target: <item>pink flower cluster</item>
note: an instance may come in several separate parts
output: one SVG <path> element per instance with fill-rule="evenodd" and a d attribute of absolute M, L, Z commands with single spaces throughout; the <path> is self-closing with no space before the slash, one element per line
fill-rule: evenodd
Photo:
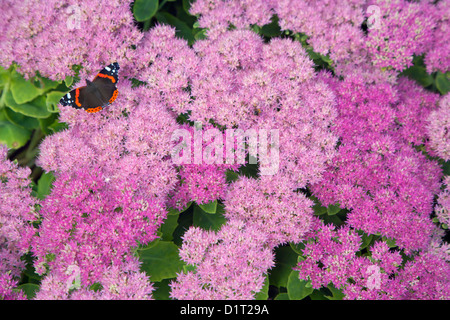
<path fill-rule="evenodd" d="M 40 212 L 44 220 L 39 228 L 39 236 L 34 239 L 33 251 L 38 259 L 35 264 L 37 272 L 51 276 L 66 273 L 68 267 L 74 265 L 80 267 L 81 281 L 85 287 L 104 280 L 106 270 L 113 269 L 116 274 L 123 263 L 129 263 L 132 258 L 132 248 L 140 243 L 144 244 L 156 239 L 156 231 L 165 218 L 167 195 L 175 186 L 176 172 L 167 157 L 170 151 L 172 130 L 176 127 L 176 123 L 169 113 L 158 103 L 149 98 L 147 88 L 141 87 L 133 89 L 130 84 L 125 82 L 121 87 L 123 94 L 118 99 L 114 110 L 94 115 L 76 113 L 76 110 L 63 109 L 60 117 L 68 123 L 71 129 L 49 136 L 42 144 L 39 162 L 44 169 L 56 172 L 56 180 L 51 194 L 46 198 Z M 133 278 L 144 279 L 133 270 Z M 52 297 L 52 295 L 45 294 L 41 297 Z M 139 294 L 131 297 L 140 298 Z"/>
<path fill-rule="evenodd" d="M 441 299 L 445 300 L 450 298 L 450 270 L 448 266 L 449 256 L 448 245 L 438 246 L 432 244 L 412 260 L 408 261 L 402 267 L 402 258 L 399 251 L 392 251 L 384 241 L 377 241 L 370 248 L 370 255 L 365 257 L 357 254 L 362 244 L 362 238 L 350 226 L 344 226 L 338 229 L 330 225 L 325 225 L 319 221 L 315 227 L 303 250 L 304 260 L 298 263 L 299 278 L 311 281 L 312 287 L 317 289 L 330 284 L 339 289 L 345 294 L 345 299 Z"/>
<path fill-rule="evenodd" d="M 190 92 L 191 80 L 193 75 L 197 73 L 198 63 L 199 58 L 191 48 L 187 45 L 186 41 L 175 36 L 175 29 L 167 25 L 159 25 L 146 32 L 135 51 L 135 55 L 140 58 L 133 60 L 129 67 L 125 67 L 133 77 L 141 81 L 144 81 L 151 90 L 155 98 L 168 108 L 174 111 L 176 115 L 186 112 L 188 105 L 192 99 Z"/>
<path fill-rule="evenodd" d="M 187 155 L 184 155 L 184 149 L 180 153 L 180 157 L 185 156 L 184 160 L 188 163 L 183 163 L 178 166 L 179 181 L 168 203 L 171 208 L 184 209 L 190 201 L 194 201 L 198 204 L 205 204 L 218 199 L 223 199 L 227 190 L 226 175 L 227 170 L 237 171 L 241 164 L 237 163 L 233 164 L 227 164 L 225 158 L 227 150 L 226 146 L 228 142 L 226 135 L 216 128 L 211 125 L 202 126 L 198 121 L 198 128 L 187 125 L 180 126 L 180 129 L 189 134 L 188 141 L 182 140 L 187 137 L 181 137 L 181 143 L 187 143 L 190 148 L 190 152 L 186 150 Z M 216 159 L 220 163 L 215 163 Z M 216 146 L 214 144 L 221 142 Z M 201 148 L 196 147 L 198 144 Z"/>
<path fill-rule="evenodd" d="M 62 80 L 67 76 L 74 76 L 73 65 L 83 66 L 82 75 L 91 75 L 99 70 L 101 66 L 106 65 L 117 60 L 121 63 L 133 57 L 133 51 L 130 47 L 141 40 L 142 35 L 134 24 L 130 5 L 133 1 L 127 0 L 117 0 L 110 2 L 94 1 L 42 1 L 36 0 L 20 2 L 8 1 L 2 2 L 2 22 L 0 28 L 0 65 L 7 68 L 15 61 L 19 66 L 19 71 L 27 76 L 34 76 L 37 70 L 41 75 L 54 80 Z"/>
<path fill-rule="evenodd" d="M 433 33 L 436 26 L 436 20 L 433 15 L 435 8 L 425 1 L 418 3 L 401 0 L 390 1 L 384 0 L 376 0 L 373 4 L 379 7 L 380 13 L 380 17 L 379 28 L 372 28 L 369 30 L 368 37 L 366 44 L 375 65 L 382 68 L 386 68 L 390 67 L 400 71 L 412 65 L 412 61 L 413 55 L 420 55 L 426 53 L 430 42 L 434 40 Z"/>
<path fill-rule="evenodd" d="M 125 183 L 106 181 L 100 170 L 92 169 L 87 171 L 83 169 L 68 173 L 61 173 L 53 185 L 52 194 L 44 200 L 40 211 L 43 221 L 39 228 L 39 236 L 33 239 L 32 250 L 37 259 L 35 263 L 36 271 L 40 274 L 49 272 L 64 273 L 70 265 L 79 266 L 82 283 L 91 285 L 102 278 L 105 266 L 118 266 L 133 259 L 130 248 L 140 243 L 148 243 L 156 238 L 156 230 L 162 222 L 164 209 L 156 199 L 135 195 L 134 191 L 139 187 L 130 180 Z"/>
<path fill-rule="evenodd" d="M 450 226 L 450 176 L 446 176 L 443 182 L 443 185 L 445 185 L 445 189 L 439 193 L 437 201 L 437 205 L 435 209 L 436 215 L 439 221 L 442 223 L 447 225 L 447 227 Z"/>
<path fill-rule="evenodd" d="M 176 281 L 171 283 L 171 297 L 177 299 L 183 299 L 222 300 L 226 299 L 237 300 L 246 300 L 254 298 L 254 294 L 262 289 L 268 269 L 274 266 L 274 257 L 271 248 L 267 247 L 265 234 L 251 224 L 235 219 L 231 219 L 217 232 L 204 230 L 196 227 L 191 227 L 183 236 L 184 241 L 180 251 L 180 256 L 187 264 L 192 266 L 193 270 L 185 272 L 179 274 Z"/>
<path fill-rule="evenodd" d="M 228 31 L 230 26 L 240 29 L 244 29 L 251 25 L 264 25 L 270 23 L 270 20 L 273 14 L 273 6 L 278 1 L 272 0 L 261 1 L 243 0 L 230 1 L 216 0 L 208 1 L 200 0 L 192 3 L 190 11 L 191 14 L 199 16 L 198 22 L 201 28 L 208 28 L 208 38 L 216 38 L 223 32 Z"/>
<path fill-rule="evenodd" d="M 7 147 L 0 144 L 0 275 L 0 298 L 7 299 L 20 297 L 22 295 L 12 291 L 20 277 L 22 271 L 25 267 L 25 262 L 20 258 L 29 250 L 31 238 L 33 236 L 34 230 L 31 224 L 37 217 L 35 207 L 37 200 L 30 195 L 31 190 L 29 176 L 30 172 L 29 168 L 20 168 L 16 163 L 12 162 L 7 159 Z"/>
<path fill-rule="evenodd" d="M 40 290 L 35 297 L 36 300 L 145 300 L 152 299 L 151 293 L 154 289 L 147 275 L 139 270 L 139 262 L 134 260 L 118 266 L 117 265 L 109 267 L 104 271 L 101 278 L 91 286 L 76 282 L 79 281 L 77 268 L 70 269 L 63 273 L 56 271 L 42 280 Z"/>
<path fill-rule="evenodd" d="M 279 172 L 285 176 L 294 188 L 303 187 L 309 182 L 318 181 L 324 169 L 324 163 L 334 155 L 334 148 L 337 138 L 329 129 L 336 115 L 334 107 L 335 98 L 328 86 L 317 78 L 314 72 L 313 64 L 300 44 L 289 39 L 275 39 L 265 44 L 262 39 L 253 32 L 245 30 L 225 31 L 220 38 L 196 42 L 194 49 L 200 58 L 198 72 L 192 76 L 191 93 L 195 99 L 188 106 L 191 120 L 205 122 L 212 120 L 218 124 L 228 128 L 253 129 L 257 131 L 275 129 L 279 130 L 279 151 L 280 155 Z"/>
<path fill-rule="evenodd" d="M 117 0 L 109 3 L 48 2 L 34 15 L 37 2 L 4 3 L 5 18 L 0 27 L 0 66 L 18 62 L 21 71 L 31 77 L 36 71 L 56 81 L 73 74 L 71 65 L 82 65 L 81 79 L 116 59 L 121 65 L 119 96 L 113 105 L 94 115 L 70 108 L 61 108 L 60 118 L 70 128 L 47 137 L 41 144 L 38 165 L 56 176 L 52 191 L 41 204 L 39 222 L 35 229 L 29 225 L 36 218 L 27 178 L 29 172 L 7 161 L 0 162 L 0 263 L 0 297 L 24 298 L 12 291 L 24 266 L 20 258 L 31 247 L 36 270 L 43 278 L 36 299 L 151 299 L 153 287 L 134 255 L 134 247 L 154 240 L 169 207 L 181 209 L 191 200 L 203 205 L 216 199 L 224 202 L 226 223 L 216 232 L 190 227 L 184 234 L 179 256 L 187 264 L 170 286 L 172 299 L 252 299 L 263 288 L 269 269 L 275 265 L 273 248 L 291 242 L 305 244 L 298 268 L 301 279 L 309 280 L 316 289 L 330 284 L 343 291 L 347 299 L 450 299 L 448 246 L 442 242 L 439 227 L 430 220 L 434 209 L 440 222 L 448 225 L 447 189 L 440 193 L 442 171 L 437 162 L 418 150 L 423 146 L 430 153 L 448 161 L 448 95 L 441 98 L 405 78 L 396 79 L 397 73 L 410 65 L 413 55 L 424 54 L 428 71 L 448 70 L 444 42 L 448 19 L 448 4 L 399 0 L 388 2 L 310 0 L 292 1 L 214 1 L 196 0 L 190 12 L 200 15 L 199 26 L 209 28 L 206 39 L 196 41 L 192 47 L 176 37 L 174 28 L 158 25 L 143 35 L 134 27 L 128 1 Z M 193 133 L 194 127 L 175 121 L 180 114 L 226 137 L 224 129 L 237 129 L 258 134 L 274 129 L 268 148 L 272 156 L 279 152 L 274 175 L 261 174 L 269 159 L 258 158 L 259 174 L 252 178 L 242 176 L 228 184 L 225 171 L 238 169 L 240 164 L 174 163 L 171 158 L 175 143 L 173 135 L 178 128 Z M 315 71 L 314 64 L 301 42 L 290 38 L 274 38 L 266 42 L 250 29 L 254 24 L 265 25 L 277 14 L 281 28 L 306 35 L 307 47 L 331 58 L 334 74 Z M 310 190 L 324 206 L 335 205 L 347 210 L 341 227 L 329 226 L 313 216 L 313 202 L 303 193 Z M 366 33 L 361 27 L 368 15 L 367 7 L 372 4 L 380 8 L 379 28 L 369 26 Z M 376 239 L 361 253 L 362 235 Z M 202 148 L 212 142 L 204 138 Z M 438 193 L 437 208 L 432 207 Z M 264 141 L 258 140 L 258 151 Z"/>
<path fill-rule="evenodd" d="M 427 132 L 429 136 L 431 149 L 440 157 L 446 161 L 450 160 L 450 93 L 440 99 L 439 104 L 439 108 L 431 113 L 428 118 Z"/>
<path fill-rule="evenodd" d="M 296 243 L 302 241 L 306 232 L 311 228 L 312 210 L 313 202 L 302 193 L 294 192 L 284 180 L 279 176 L 272 177 L 268 176 L 263 176 L 257 180 L 250 178 L 242 177 L 238 180 L 230 185 L 229 191 L 224 202 L 225 208 L 225 215 L 228 220 L 239 219 L 249 225 L 252 225 L 263 234 L 266 234 L 268 245 L 273 248 L 277 246 L 291 241 Z"/>
<path fill-rule="evenodd" d="M 425 118 L 435 106 L 431 103 L 437 100 L 421 90 L 413 96 L 428 97 L 428 100 L 418 99 L 409 99 L 412 95 L 404 96 L 403 92 L 413 92 L 418 87 L 409 81 L 403 81 L 398 89 L 387 84 L 367 85 L 359 78 L 350 78 L 334 84 L 337 95 L 339 117 L 336 120 L 336 130 L 341 140 L 338 152 L 331 165 L 325 173 L 321 182 L 312 186 L 312 190 L 325 205 L 338 203 L 340 207 L 350 209 L 346 222 L 355 229 L 360 229 L 370 234 L 379 234 L 395 240 L 398 246 L 407 250 L 415 250 L 426 246 L 434 227 L 428 215 L 432 212 L 433 198 L 439 189 L 441 174 L 437 162 L 431 161 L 408 144 L 408 142 L 420 143 L 423 139 L 425 122 L 414 120 L 421 112 Z"/>
<path fill-rule="evenodd" d="M 450 63 L 447 53 L 449 44 L 445 37 L 448 30 L 449 9 L 447 1 L 439 1 L 436 5 L 429 1 L 412 2 L 405 0 L 388 1 L 384 0 L 369 1 L 365 0 L 340 1 L 312 0 L 252 1 L 251 7 L 244 1 L 231 1 L 219 0 L 215 1 L 197 0 L 191 8 L 191 13 L 199 15 L 200 27 L 209 28 L 208 35 L 213 38 L 219 38 L 218 34 L 226 32 L 230 26 L 240 29 L 247 29 L 255 24 L 262 26 L 269 23 L 273 13 L 278 16 L 281 30 L 288 30 L 306 35 L 314 51 L 330 57 L 337 72 L 342 75 L 354 74 L 356 66 L 357 72 L 373 79 L 388 79 L 391 73 L 380 69 L 385 68 L 400 71 L 410 66 L 413 56 L 424 54 L 428 72 L 439 71 L 445 72 L 449 69 Z M 368 29 L 366 34 L 363 30 L 362 25 L 366 21 Z"/>

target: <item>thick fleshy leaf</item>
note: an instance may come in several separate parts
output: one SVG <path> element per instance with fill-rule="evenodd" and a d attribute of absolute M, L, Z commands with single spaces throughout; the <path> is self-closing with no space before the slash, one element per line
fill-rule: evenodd
<path fill-rule="evenodd" d="M 53 173 L 49 172 L 47 173 L 43 173 L 39 179 L 38 181 L 37 188 L 37 196 L 39 199 L 43 199 L 48 195 L 50 194 L 52 185 L 55 179 Z"/>
<path fill-rule="evenodd" d="M 167 241 L 172 241 L 173 239 L 173 233 L 178 225 L 178 222 L 179 214 L 171 214 L 173 215 L 168 215 L 166 219 L 162 225 L 161 225 L 160 229 L 162 233 L 162 240 Z"/>
<path fill-rule="evenodd" d="M 223 210 L 222 206 L 219 206 L 215 214 L 211 214 L 204 211 L 200 207 L 196 205 L 193 212 L 193 221 L 194 225 L 202 228 L 206 230 L 219 230 L 222 225 L 226 222 L 226 218 L 223 215 Z"/>
<path fill-rule="evenodd" d="M 447 94 L 450 90 L 450 84 L 449 73 L 445 74 L 444 74 L 440 72 L 436 75 L 435 84 L 436 82 L 436 87 L 442 95 L 443 95 Z"/>
<path fill-rule="evenodd" d="M 33 100 L 41 94 L 42 94 L 42 90 L 33 85 L 30 81 L 26 80 L 23 76 L 15 71 L 11 72 L 11 84 L 10 88 L 12 95 L 12 97 L 16 103 L 20 105 Z"/>
<path fill-rule="evenodd" d="M 52 113 L 58 113 L 59 111 L 58 107 L 57 106 L 59 103 L 60 99 L 64 96 L 64 92 L 56 91 L 52 91 L 46 94 L 46 102 L 47 110 Z"/>
<path fill-rule="evenodd" d="M 184 263 L 180 260 L 178 252 L 179 252 L 178 247 L 173 242 L 163 241 L 159 241 L 157 244 L 151 247 L 138 250 L 139 259 L 142 261 L 141 269 L 149 275 L 152 282 L 157 282 L 166 279 L 175 278 L 177 273 L 178 273 L 182 270 Z"/>
<path fill-rule="evenodd" d="M 150 20 L 156 13 L 158 9 L 159 5 L 159 1 L 157 0 L 137 0 L 134 2 L 133 9 L 133 13 L 137 21 L 142 22 L 148 20 Z"/>
<path fill-rule="evenodd" d="M 19 285 L 17 288 L 13 289 L 16 291 L 17 291 L 21 290 L 26 296 L 28 300 L 29 300 L 33 299 L 37 291 L 39 291 L 40 287 L 39 285 L 32 283 L 27 283 Z"/>
<path fill-rule="evenodd" d="M 33 117 L 29 117 L 22 114 L 14 111 L 8 107 L 3 108 L 4 111 L 7 119 L 14 124 L 28 130 L 31 130 L 39 128 L 39 120 Z"/>
<path fill-rule="evenodd" d="M 50 111 L 49 113 L 47 109 L 46 100 L 45 96 L 39 96 L 35 99 L 27 103 L 19 104 L 15 101 L 12 95 L 11 91 L 5 92 L 5 104 L 9 107 L 14 111 L 30 117 L 39 118 L 46 118 L 50 116 Z"/>
<path fill-rule="evenodd" d="M 287 284 L 287 289 L 288 295 L 290 300 L 301 300 L 303 299 L 312 293 L 314 289 L 312 287 L 309 282 L 309 281 L 299 279 L 299 272 L 297 271 L 292 271 L 289 277 Z"/>
<path fill-rule="evenodd" d="M 204 211 L 211 214 L 215 214 L 217 210 L 217 200 L 204 204 L 198 204 L 203 210 Z"/>
<path fill-rule="evenodd" d="M 16 149 L 21 147 L 26 144 L 29 139 L 31 135 L 31 131 L 18 126 L 8 121 L 0 121 L 0 143 L 6 144 L 10 148 Z"/>
<path fill-rule="evenodd" d="M 293 268 L 297 266 L 298 254 L 292 250 L 291 246 L 283 246 L 275 249 L 275 257 L 276 265 L 270 272 L 270 284 L 279 287 L 287 287 L 288 279 L 291 273 Z"/>

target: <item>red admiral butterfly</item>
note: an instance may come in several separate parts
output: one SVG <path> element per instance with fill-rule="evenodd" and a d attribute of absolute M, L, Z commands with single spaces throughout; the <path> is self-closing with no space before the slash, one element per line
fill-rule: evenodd
<path fill-rule="evenodd" d="M 86 79 L 86 86 L 77 88 L 71 91 L 61 98 L 60 104 L 64 106 L 71 106 L 77 109 L 84 109 L 89 113 L 94 113 L 100 111 L 106 106 L 112 103 L 118 97 L 118 90 L 116 87 L 118 80 L 118 72 L 120 68 L 118 63 L 114 62 L 103 69 L 99 72 L 92 82 Z"/>

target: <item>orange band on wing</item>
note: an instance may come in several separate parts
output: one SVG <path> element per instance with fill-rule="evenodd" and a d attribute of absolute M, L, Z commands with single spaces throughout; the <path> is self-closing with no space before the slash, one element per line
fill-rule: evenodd
<path fill-rule="evenodd" d="M 81 103 L 79 101 L 79 96 L 80 92 L 78 87 L 75 92 L 75 104 L 79 107 L 81 107 Z"/>
<path fill-rule="evenodd" d="M 90 108 L 86 109 L 86 112 L 91 113 L 95 113 L 102 110 L 103 108 L 101 106 L 94 108 Z"/>
<path fill-rule="evenodd" d="M 113 93 L 112 97 L 110 98 L 109 103 L 111 103 L 115 101 L 118 95 L 118 90 L 116 89 Z"/>
<path fill-rule="evenodd" d="M 98 76 L 97 77 L 107 78 L 111 80 L 114 84 L 116 82 L 115 78 L 112 76 L 105 74 L 100 73 L 96 75 Z"/>

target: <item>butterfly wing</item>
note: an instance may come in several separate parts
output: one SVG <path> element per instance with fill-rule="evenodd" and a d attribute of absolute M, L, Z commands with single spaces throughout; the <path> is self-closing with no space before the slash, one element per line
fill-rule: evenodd
<path fill-rule="evenodd" d="M 120 68 L 119 64 L 116 62 L 113 63 L 103 68 L 97 75 L 94 79 L 93 82 L 94 82 L 100 78 L 107 79 L 109 79 L 113 84 L 117 84 L 118 80 L 119 80 L 118 76 L 118 72 Z"/>
<path fill-rule="evenodd" d="M 80 94 L 85 92 L 87 86 L 83 86 L 70 91 L 60 99 L 60 104 L 64 106 L 69 106 L 73 107 L 77 109 L 81 109 L 83 108 L 80 102 Z"/>
<path fill-rule="evenodd" d="M 118 72 L 120 68 L 118 63 L 114 62 L 106 67 L 100 71 L 94 79 L 92 83 L 98 91 L 104 105 L 110 104 L 117 98 L 118 92 L 116 87 L 118 80 Z"/>
<path fill-rule="evenodd" d="M 84 109 L 88 112 L 91 113 L 99 111 L 106 105 L 110 104 L 116 99 L 118 92 L 116 85 L 118 81 L 118 72 L 120 68 L 117 62 L 114 62 L 101 70 L 97 75 L 92 82 L 86 81 L 88 85 L 74 89 L 62 97 L 59 103 L 64 106 L 70 106 L 79 109 Z"/>

